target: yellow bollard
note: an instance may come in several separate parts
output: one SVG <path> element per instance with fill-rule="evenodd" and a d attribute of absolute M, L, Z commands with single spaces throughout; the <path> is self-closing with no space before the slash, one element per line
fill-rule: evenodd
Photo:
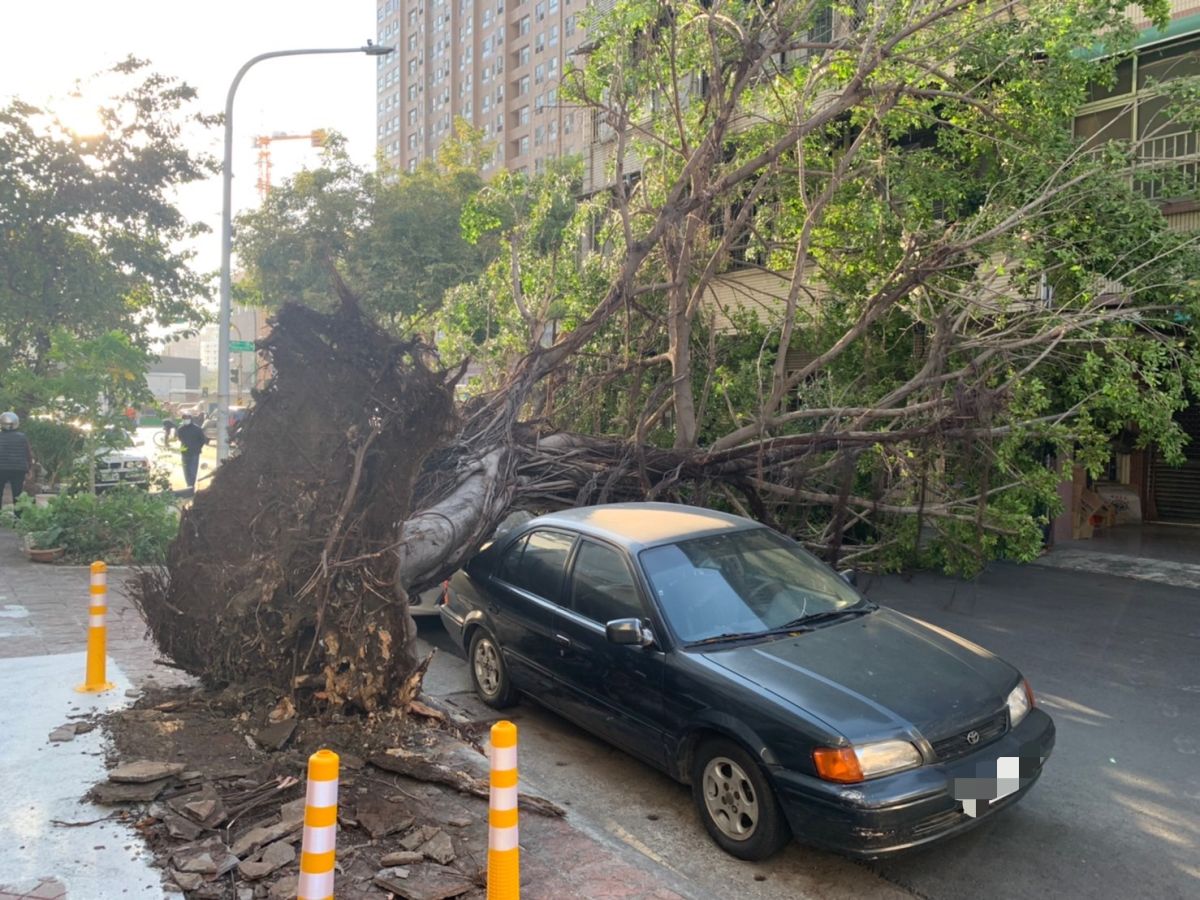
<path fill-rule="evenodd" d="M 507 720 L 493 724 L 491 733 L 488 862 L 487 871 L 487 900 L 518 900 L 520 891 L 518 825 L 517 727 Z"/>
<path fill-rule="evenodd" d="M 86 693 L 101 692 L 113 689 L 114 685 L 106 680 L 106 615 L 107 603 L 106 564 L 100 560 L 91 564 L 89 607 L 89 623 L 85 683 L 76 687 L 77 691 Z"/>
<path fill-rule="evenodd" d="M 297 900 L 332 900 L 334 893 L 334 879 L 339 758 L 334 751 L 323 749 L 311 755 L 309 761 L 299 883 Z"/>

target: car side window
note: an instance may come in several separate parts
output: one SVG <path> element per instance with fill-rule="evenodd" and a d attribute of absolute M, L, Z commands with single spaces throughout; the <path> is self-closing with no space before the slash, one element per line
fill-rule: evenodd
<path fill-rule="evenodd" d="M 524 536 L 517 539 L 506 552 L 498 571 L 498 575 L 502 580 L 513 583 L 520 566 L 521 559 L 529 536 Z"/>
<path fill-rule="evenodd" d="M 533 531 L 523 541 L 523 550 L 509 572 L 509 561 L 516 547 L 509 551 L 501 576 L 511 584 L 544 598 L 557 602 L 565 566 L 574 538 L 570 534 L 554 531 Z"/>
<path fill-rule="evenodd" d="M 578 613 L 601 624 L 617 619 L 628 618 L 641 618 L 645 615 L 635 583 L 622 556 L 612 548 L 589 541 L 583 541 L 577 552 L 572 574 L 572 607 Z"/>

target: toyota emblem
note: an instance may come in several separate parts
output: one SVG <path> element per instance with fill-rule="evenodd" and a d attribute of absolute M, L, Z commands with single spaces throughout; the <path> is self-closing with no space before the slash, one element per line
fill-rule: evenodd
<path fill-rule="evenodd" d="M 980 736 L 979 732 L 975 730 L 971 730 L 966 735 L 966 740 L 968 744 L 973 745 L 977 744 L 980 740 Z"/>

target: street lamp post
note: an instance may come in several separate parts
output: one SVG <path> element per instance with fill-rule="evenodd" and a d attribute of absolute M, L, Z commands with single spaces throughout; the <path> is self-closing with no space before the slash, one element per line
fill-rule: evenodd
<path fill-rule="evenodd" d="M 222 174 L 223 199 L 221 229 L 221 261 L 218 351 L 218 396 L 217 451 L 218 461 L 223 461 L 229 456 L 228 425 L 230 393 L 230 365 L 229 354 L 231 311 L 232 195 L 233 105 L 237 89 L 246 72 L 255 64 L 266 59 L 286 56 L 361 53 L 371 56 L 385 55 L 394 51 L 394 47 L 374 45 L 369 42 L 362 47 L 301 49 L 267 52 L 251 58 L 239 69 L 230 86 L 226 100 L 224 124 L 224 154 Z"/>

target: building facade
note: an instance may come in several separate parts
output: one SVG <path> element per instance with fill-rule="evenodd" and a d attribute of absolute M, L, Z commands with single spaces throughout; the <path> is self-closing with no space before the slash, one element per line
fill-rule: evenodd
<path fill-rule="evenodd" d="M 484 171 L 501 167 L 533 173 L 541 170 L 548 159 L 581 152 L 586 144 L 582 111 L 563 102 L 562 77 L 583 40 L 582 19 L 588 0 L 377 0 L 377 43 L 395 47 L 397 51 L 377 59 L 377 147 L 385 161 L 400 170 L 413 171 L 422 160 L 434 158 L 438 147 L 453 133 L 454 120 L 460 117 L 480 129 L 496 149 Z"/>

